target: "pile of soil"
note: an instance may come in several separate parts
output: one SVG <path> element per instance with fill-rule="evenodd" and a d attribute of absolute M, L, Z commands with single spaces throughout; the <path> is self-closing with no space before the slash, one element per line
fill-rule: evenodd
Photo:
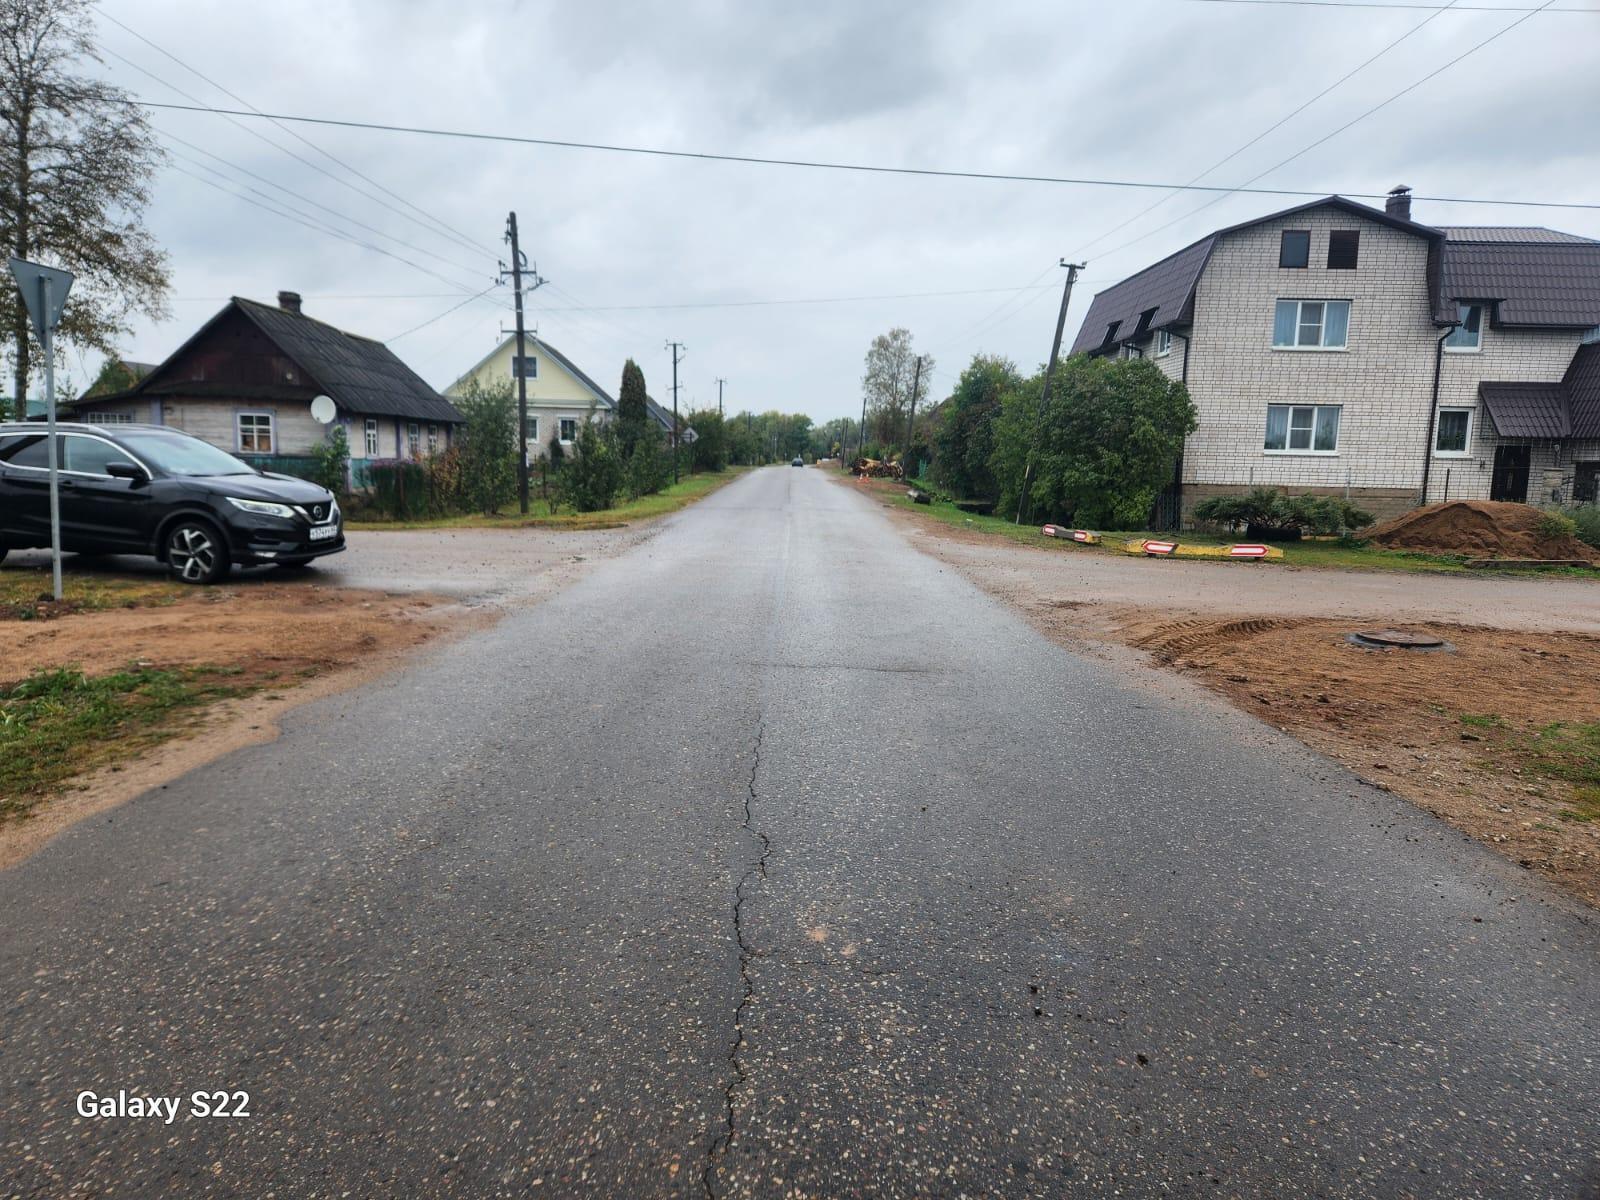
<path fill-rule="evenodd" d="M 1442 555 L 1463 555 L 1473 558 L 1595 560 L 1596 550 L 1571 535 L 1551 537 L 1540 534 L 1540 525 L 1547 515 L 1527 504 L 1486 501 L 1455 501 L 1422 507 L 1375 527 L 1368 536 L 1374 542 L 1387 548 Z"/>

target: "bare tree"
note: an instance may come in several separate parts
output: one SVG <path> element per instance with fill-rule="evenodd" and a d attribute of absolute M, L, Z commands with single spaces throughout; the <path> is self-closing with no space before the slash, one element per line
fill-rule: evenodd
<path fill-rule="evenodd" d="M 865 372 L 862 379 L 863 395 L 866 402 L 868 428 L 874 440 L 884 445 L 899 444 L 904 438 L 914 385 L 919 399 L 928 394 L 934 362 L 931 355 L 922 355 L 920 382 L 917 371 L 918 357 L 913 350 L 912 336 L 908 330 L 897 327 L 873 339 L 865 358 Z"/>
<path fill-rule="evenodd" d="M 116 339 L 129 331 L 128 317 L 135 310 L 154 317 L 166 316 L 167 260 L 142 223 L 154 171 L 164 158 L 145 116 L 124 91 L 75 72 L 81 63 L 96 60 L 89 0 L 0 0 L 0 239 L 9 253 L 63 267 L 77 276 L 57 333 L 60 340 L 111 354 Z M 0 320 L 13 351 L 15 402 L 20 416 L 38 353 L 19 292 L 7 279 L 0 289 Z"/>

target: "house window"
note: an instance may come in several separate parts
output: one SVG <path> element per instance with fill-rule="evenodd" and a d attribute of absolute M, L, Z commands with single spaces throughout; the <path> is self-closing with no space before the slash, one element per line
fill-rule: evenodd
<path fill-rule="evenodd" d="M 524 431 L 524 438 L 526 442 L 537 444 L 539 437 L 539 418 L 536 416 L 529 416 L 526 420 Z"/>
<path fill-rule="evenodd" d="M 561 418 L 559 422 L 559 439 L 564 444 L 569 444 L 575 441 L 577 436 L 578 421 L 574 418 Z"/>
<path fill-rule="evenodd" d="M 1279 268 L 1307 268 L 1309 263 L 1310 232 L 1306 230 L 1284 230 L 1281 236 Z"/>
<path fill-rule="evenodd" d="M 1266 452 L 1317 454 L 1336 454 L 1341 408 L 1337 405 L 1271 405 L 1268 410 L 1264 448 Z"/>
<path fill-rule="evenodd" d="M 420 426 L 416 423 L 407 423 L 407 437 L 408 457 L 415 459 L 420 457 Z"/>
<path fill-rule="evenodd" d="M 1280 300 L 1276 303 L 1273 346 L 1279 349 L 1346 349 L 1350 308 L 1350 300 Z"/>
<path fill-rule="evenodd" d="M 511 362 L 511 373 L 513 379 L 523 378 L 532 380 L 537 378 L 537 356 L 524 356 L 520 357 L 513 355 Z"/>
<path fill-rule="evenodd" d="M 106 425 L 131 424 L 133 420 L 132 414 L 127 412 L 90 412 L 85 415 L 86 423 L 93 425 Z"/>
<path fill-rule="evenodd" d="M 428 452 L 431 456 L 436 453 L 438 449 L 439 437 L 439 430 L 437 424 L 429 424 L 427 430 L 427 446 Z"/>
<path fill-rule="evenodd" d="M 1154 353 L 1156 357 L 1164 356 L 1170 353 L 1172 348 L 1172 335 L 1170 330 L 1163 329 L 1156 332 L 1154 340 Z"/>
<path fill-rule="evenodd" d="M 379 424 L 376 418 L 366 418 L 364 428 L 364 436 L 365 458 L 376 458 L 379 454 Z"/>
<path fill-rule="evenodd" d="M 1458 308 L 1459 323 L 1444 341 L 1445 350 L 1461 352 L 1474 352 L 1480 349 L 1482 328 L 1483 306 L 1476 304 L 1460 304 Z"/>
<path fill-rule="evenodd" d="M 1441 408 L 1439 412 L 1435 450 L 1439 455 L 1467 455 L 1470 440 L 1471 410 L 1467 408 Z"/>
<path fill-rule="evenodd" d="M 274 417 L 268 413 L 238 413 L 236 419 L 238 451 L 242 453 L 271 454 L 275 452 Z"/>
<path fill-rule="evenodd" d="M 1121 324 L 1121 320 L 1109 322 L 1104 339 L 1103 346 L 1110 346 L 1115 339 Z"/>
<path fill-rule="evenodd" d="M 1357 266 L 1360 234 L 1358 230 L 1337 230 L 1330 233 L 1327 266 L 1329 270 L 1354 270 Z"/>

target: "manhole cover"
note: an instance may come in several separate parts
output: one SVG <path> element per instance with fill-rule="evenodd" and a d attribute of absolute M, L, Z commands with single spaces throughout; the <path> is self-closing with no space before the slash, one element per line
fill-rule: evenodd
<path fill-rule="evenodd" d="M 1454 646 L 1443 639 L 1431 634 L 1391 629 L 1380 629 L 1350 633 L 1346 639 L 1353 644 L 1368 648 L 1390 648 L 1425 651 L 1454 650 Z"/>

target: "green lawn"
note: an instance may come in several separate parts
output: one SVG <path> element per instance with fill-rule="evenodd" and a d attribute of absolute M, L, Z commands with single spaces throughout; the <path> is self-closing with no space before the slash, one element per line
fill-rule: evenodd
<path fill-rule="evenodd" d="M 1267 560 L 1267 565 L 1435 573 L 1560 576 L 1600 580 L 1600 570 L 1585 568 L 1545 568 L 1495 573 L 1467 567 L 1465 558 L 1387 550 L 1373 545 L 1334 539 L 1315 539 L 1281 545 L 1283 560 Z M 948 525 L 1005 538 L 1037 548 L 1075 554 L 1114 553 L 1120 542 L 1150 536 L 1174 536 L 1143 531 L 1097 531 L 1105 540 L 1100 548 L 1045 537 L 1040 530 L 1041 521 L 1018 525 L 1003 517 L 972 515 L 944 501 L 918 506 L 898 487 L 893 493 L 878 492 L 886 501 Z M 1243 539 L 1196 532 L 1176 534 L 1179 541 L 1193 545 L 1223 545 Z"/>
<path fill-rule="evenodd" d="M 251 689 L 229 682 L 236 670 L 199 667 L 180 670 L 136 668 L 92 678 L 72 669 L 38 671 L 25 680 L 0 689 L 0 824 L 23 815 L 42 797 L 72 777 L 112 761 L 126 759 L 181 732 L 187 722 L 182 717 L 210 702 L 244 694 Z"/>
<path fill-rule="evenodd" d="M 617 528 L 633 522 L 664 516 L 700 499 L 737 478 L 751 468 L 731 467 L 721 472 L 688 475 L 659 493 L 623 503 L 607 510 L 589 513 L 552 512 L 548 502 L 535 496 L 531 498 L 529 515 L 523 517 L 515 501 L 491 517 L 479 514 L 415 521 L 390 521 L 378 519 L 347 520 L 345 529 L 359 531 L 382 531 L 443 528 L 550 528 L 575 530 Z"/>

